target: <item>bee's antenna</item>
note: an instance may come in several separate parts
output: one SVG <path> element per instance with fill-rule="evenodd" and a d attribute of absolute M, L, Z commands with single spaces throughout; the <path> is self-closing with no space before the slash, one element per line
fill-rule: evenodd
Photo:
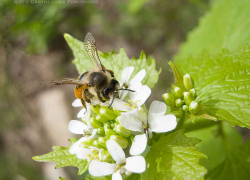
<path fill-rule="evenodd" d="M 134 90 L 128 89 L 124 89 L 122 88 L 117 90 L 123 90 L 132 92 L 136 92 Z"/>
<path fill-rule="evenodd" d="M 115 93 L 113 93 L 112 99 L 110 105 L 107 107 L 110 108 L 114 101 L 115 97 Z"/>

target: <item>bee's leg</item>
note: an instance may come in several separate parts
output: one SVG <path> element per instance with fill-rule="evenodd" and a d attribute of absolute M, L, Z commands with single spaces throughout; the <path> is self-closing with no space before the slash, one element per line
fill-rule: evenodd
<path fill-rule="evenodd" d="M 103 103 L 106 101 L 104 100 L 103 99 L 101 96 L 101 94 L 98 90 L 97 92 L 97 96 L 99 100 Z"/>
<path fill-rule="evenodd" d="M 88 103 L 91 103 L 90 98 L 91 100 L 91 95 L 88 89 L 86 89 L 83 91 L 82 98 L 82 99 Z"/>
<path fill-rule="evenodd" d="M 81 98 L 81 102 L 83 107 L 86 109 L 88 109 L 86 107 L 86 103 L 83 98 Z"/>

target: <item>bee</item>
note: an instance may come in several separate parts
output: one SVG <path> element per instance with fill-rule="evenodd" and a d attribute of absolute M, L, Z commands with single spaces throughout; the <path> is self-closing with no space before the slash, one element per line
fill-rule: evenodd
<path fill-rule="evenodd" d="M 98 100 L 103 103 L 107 101 L 111 100 L 109 107 L 111 106 L 115 98 L 119 98 L 118 90 L 125 90 L 134 92 L 134 91 L 126 88 L 122 88 L 119 83 L 115 78 L 114 73 L 112 70 L 107 69 L 103 66 L 101 62 L 97 51 L 96 44 L 95 40 L 91 33 L 87 33 L 83 44 L 84 48 L 91 60 L 95 63 L 96 67 L 93 69 L 82 73 L 79 79 L 63 78 L 45 82 L 41 84 L 53 85 L 57 85 L 70 84 L 76 85 L 74 91 L 76 98 L 80 99 L 83 106 L 86 110 L 86 102 L 91 104 L 91 100 Z"/>

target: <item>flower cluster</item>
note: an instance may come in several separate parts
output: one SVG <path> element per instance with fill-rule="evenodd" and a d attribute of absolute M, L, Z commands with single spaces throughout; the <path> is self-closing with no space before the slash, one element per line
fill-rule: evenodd
<path fill-rule="evenodd" d="M 180 86 L 174 85 L 172 85 L 172 90 L 168 93 L 163 94 L 163 98 L 167 105 L 174 109 L 178 109 L 187 113 L 195 114 L 199 112 L 200 108 L 199 104 L 195 100 L 196 96 L 196 92 L 194 87 L 194 83 L 192 77 L 188 74 L 187 74 L 183 76 L 183 80 L 181 84 L 178 85 Z"/>
<path fill-rule="evenodd" d="M 146 161 L 142 154 L 148 146 L 148 140 L 152 138 L 154 133 L 162 133 L 174 130 L 177 124 L 175 115 L 165 115 L 167 108 L 165 103 L 157 101 L 153 101 L 148 111 L 144 104 L 150 95 L 152 90 L 147 86 L 142 84 L 142 81 L 147 73 L 144 69 L 140 71 L 131 79 L 134 67 L 127 67 L 123 69 L 121 78 L 119 82 L 126 88 L 133 90 L 136 92 L 120 91 L 119 97 L 114 100 L 112 107 L 108 108 L 109 103 L 101 103 L 95 102 L 87 105 L 87 109 L 83 109 L 78 113 L 77 117 L 83 120 L 71 120 L 69 123 L 69 131 L 75 134 L 84 135 L 79 140 L 70 147 L 69 152 L 76 155 L 78 159 L 86 159 L 89 163 L 89 173 L 93 176 L 97 177 L 111 175 L 112 173 L 112 179 L 122 179 L 122 175 L 128 176 L 133 173 L 143 173 L 146 169 Z M 75 100 L 72 105 L 76 107 L 82 106 L 80 100 Z"/>

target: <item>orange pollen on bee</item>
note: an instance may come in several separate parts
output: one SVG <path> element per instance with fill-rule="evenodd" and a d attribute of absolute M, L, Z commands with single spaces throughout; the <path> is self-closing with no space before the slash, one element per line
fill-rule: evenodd
<path fill-rule="evenodd" d="M 82 97 L 83 87 L 76 86 L 74 90 L 74 91 L 76 98 L 81 99 Z"/>

